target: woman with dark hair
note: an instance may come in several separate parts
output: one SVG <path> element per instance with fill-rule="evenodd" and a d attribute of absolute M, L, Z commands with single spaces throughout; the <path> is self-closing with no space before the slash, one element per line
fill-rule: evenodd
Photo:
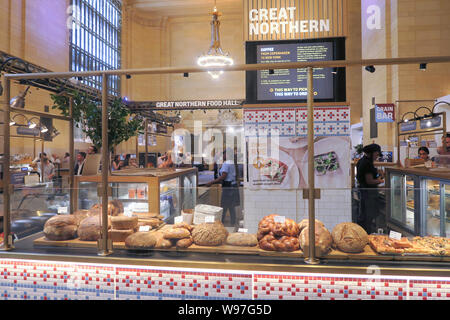
<path fill-rule="evenodd" d="M 360 195 L 361 210 L 357 219 L 357 223 L 365 229 L 368 234 L 376 232 L 376 219 L 379 214 L 378 208 L 380 204 L 378 200 L 378 185 L 384 183 L 384 180 L 382 172 L 376 169 L 373 162 L 378 159 L 381 154 L 381 149 L 379 145 L 375 144 L 370 144 L 363 148 L 364 155 L 358 162 L 356 166 L 357 170 L 357 178 Z"/>
<path fill-rule="evenodd" d="M 111 167 L 111 171 L 115 171 L 120 170 L 120 155 L 115 155 L 112 162 Z"/>
<path fill-rule="evenodd" d="M 418 153 L 419 159 L 424 159 L 422 160 L 426 161 L 430 160 L 429 155 L 429 149 L 426 147 L 423 146 L 418 149 Z"/>

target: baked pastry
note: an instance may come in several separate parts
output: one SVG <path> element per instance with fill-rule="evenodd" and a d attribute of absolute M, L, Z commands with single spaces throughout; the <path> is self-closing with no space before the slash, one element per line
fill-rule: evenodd
<path fill-rule="evenodd" d="M 394 242 L 398 241 L 390 238 L 386 235 L 369 235 L 368 237 L 370 246 L 377 252 L 379 253 L 396 254 L 400 254 L 404 253 L 404 249 L 400 245 L 395 247 Z M 405 240 L 402 241 L 405 242 Z"/>
<path fill-rule="evenodd" d="M 284 223 L 277 222 L 276 223 L 274 219 L 277 214 L 273 214 L 263 218 L 258 225 L 258 231 L 260 231 L 260 235 L 267 234 L 272 232 L 274 236 L 286 236 L 297 237 L 299 233 L 299 229 L 297 223 L 291 219 L 286 218 Z"/>
<path fill-rule="evenodd" d="M 344 252 L 351 253 L 356 253 L 364 251 L 365 246 L 368 244 L 368 234 L 362 227 L 357 224 L 348 222 L 349 223 L 341 223 L 335 226 L 332 231 L 332 236 L 335 247 L 340 250 Z"/>
<path fill-rule="evenodd" d="M 321 227 L 316 221 L 315 230 L 315 256 L 320 257 L 326 255 L 330 251 L 333 240 L 331 234 L 325 227 Z M 300 246 L 302 249 L 305 256 L 308 257 L 309 255 L 309 230 L 308 226 L 305 226 L 299 236 Z"/>
<path fill-rule="evenodd" d="M 200 224 L 195 226 L 192 232 L 192 236 L 193 240 L 196 245 L 205 246 L 218 246 L 224 243 L 228 235 L 228 231 L 225 228 L 222 223 L 218 221 L 214 223 L 206 223 Z"/>
<path fill-rule="evenodd" d="M 269 251 L 285 251 L 289 252 L 298 250 L 300 247 L 299 241 L 297 237 L 293 237 L 285 236 L 278 238 L 271 234 L 267 234 L 259 241 L 259 245 L 261 249 Z"/>
<path fill-rule="evenodd" d="M 193 240 L 192 237 L 188 237 L 190 238 L 179 239 L 181 240 L 176 241 L 176 247 L 179 248 L 186 248 L 192 245 L 193 244 Z"/>
<path fill-rule="evenodd" d="M 114 242 L 124 242 L 127 237 L 134 233 L 134 229 L 124 230 L 111 229 L 108 231 L 108 235 L 110 239 Z"/>
<path fill-rule="evenodd" d="M 259 243 L 255 234 L 241 233 L 232 233 L 228 235 L 226 242 L 228 245 L 237 246 L 248 246 L 250 247 L 255 246 Z"/>
<path fill-rule="evenodd" d="M 163 232 L 164 234 L 164 238 L 167 239 L 180 239 L 187 238 L 191 236 L 191 234 L 188 229 L 182 228 L 172 228 L 168 230 Z"/>
<path fill-rule="evenodd" d="M 101 217 L 100 215 L 96 215 L 84 219 L 80 224 L 78 230 L 78 235 L 81 241 L 97 241 L 101 236 L 102 225 L 101 224 Z M 110 223 L 109 216 L 108 218 L 108 228 L 109 228 L 111 224 Z"/>
<path fill-rule="evenodd" d="M 113 229 L 121 230 L 125 230 L 134 229 L 137 227 L 138 223 L 138 218 L 136 217 L 132 217 L 120 215 L 119 216 L 115 216 L 111 217 L 111 224 Z"/>
<path fill-rule="evenodd" d="M 73 239 L 77 237 L 78 220 L 75 216 L 71 215 L 58 215 L 53 217 L 46 221 L 44 225 L 44 233 L 47 239 L 51 240 L 60 241 Z"/>
<path fill-rule="evenodd" d="M 299 233 L 306 227 L 309 225 L 309 219 L 303 219 L 299 224 L 298 222 L 299 232 Z M 315 219 L 316 225 L 315 223 L 316 228 L 317 226 L 321 227 L 325 227 L 323 223 L 319 220 Z"/>
<path fill-rule="evenodd" d="M 127 248 L 134 249 L 150 249 L 155 247 L 157 239 L 154 234 L 153 232 L 138 232 L 128 236 L 125 240 L 125 245 Z"/>

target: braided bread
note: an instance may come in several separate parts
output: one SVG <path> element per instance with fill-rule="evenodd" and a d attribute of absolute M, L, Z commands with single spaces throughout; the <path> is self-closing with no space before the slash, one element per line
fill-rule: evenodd
<path fill-rule="evenodd" d="M 298 250 L 300 246 L 298 238 L 296 237 L 283 236 L 279 238 L 277 238 L 270 234 L 268 234 L 259 241 L 259 245 L 261 249 L 269 251 L 285 251 L 289 252 Z"/>
<path fill-rule="evenodd" d="M 275 222 L 276 213 L 265 217 L 259 222 L 258 227 L 257 238 L 261 249 L 271 251 L 296 251 L 300 247 L 298 238 L 299 230 L 297 223 L 295 221 L 286 218 L 284 223 Z"/>

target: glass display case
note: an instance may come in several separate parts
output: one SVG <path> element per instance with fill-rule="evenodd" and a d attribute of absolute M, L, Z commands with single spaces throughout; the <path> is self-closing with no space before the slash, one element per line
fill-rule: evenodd
<path fill-rule="evenodd" d="M 432 170 L 422 169 L 411 169 L 387 168 L 387 188 L 390 194 L 387 206 L 387 221 L 390 228 L 408 235 L 423 236 L 435 236 L 448 237 L 450 233 L 450 221 L 448 215 L 448 211 L 450 208 L 450 172 L 436 172 Z"/>
<path fill-rule="evenodd" d="M 124 207 L 124 213 L 155 213 L 163 216 L 163 220 L 167 223 L 173 222 L 174 217 L 180 215 L 182 209 L 193 209 L 197 203 L 197 168 L 191 168 L 189 169 L 163 170 L 140 169 L 126 172 L 115 173 L 109 177 L 110 194 L 109 199 L 116 199 L 121 201 Z M 101 203 L 101 198 L 98 194 L 98 187 L 100 186 L 101 176 L 80 176 L 75 178 L 76 192 L 76 203 L 75 210 L 82 209 L 90 209 L 93 205 Z"/>

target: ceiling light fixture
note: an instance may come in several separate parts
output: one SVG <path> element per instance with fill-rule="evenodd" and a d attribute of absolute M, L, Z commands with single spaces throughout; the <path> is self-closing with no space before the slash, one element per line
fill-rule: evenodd
<path fill-rule="evenodd" d="M 211 42 L 210 47 L 207 53 L 199 57 L 197 61 L 198 65 L 204 67 L 220 67 L 231 66 L 234 62 L 228 53 L 224 52 L 220 44 L 220 33 L 219 29 L 220 25 L 218 18 L 220 14 L 217 10 L 215 2 L 214 10 L 212 14 L 211 31 Z M 207 71 L 212 77 L 214 79 L 218 79 L 221 74 L 223 74 L 222 69 L 217 71 Z"/>
<path fill-rule="evenodd" d="M 30 88 L 30 86 L 28 86 L 24 92 L 19 94 L 19 95 L 11 99 L 10 102 L 11 107 L 15 108 L 19 108 L 23 109 L 25 106 L 25 97 L 28 92 Z"/>
<path fill-rule="evenodd" d="M 48 132 L 48 128 L 46 126 L 42 126 L 40 131 L 41 133 L 45 133 Z"/>

